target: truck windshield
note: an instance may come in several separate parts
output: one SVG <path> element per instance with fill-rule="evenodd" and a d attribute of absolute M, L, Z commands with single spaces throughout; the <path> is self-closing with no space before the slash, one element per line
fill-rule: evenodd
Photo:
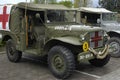
<path fill-rule="evenodd" d="M 76 18 L 75 17 L 76 14 L 75 11 L 70 11 L 56 10 L 48 10 L 47 13 L 47 23 L 55 23 L 68 22 L 75 22 Z"/>
<path fill-rule="evenodd" d="M 117 21 L 117 16 L 116 15 L 118 14 L 114 13 L 103 13 L 102 16 L 102 20 L 105 21 Z"/>

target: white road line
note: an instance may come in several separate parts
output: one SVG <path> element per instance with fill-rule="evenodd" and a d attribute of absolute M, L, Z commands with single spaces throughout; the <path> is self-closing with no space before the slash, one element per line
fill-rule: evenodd
<path fill-rule="evenodd" d="M 0 52 L 0 54 L 5 53 L 5 51 L 1 51 L 3 52 Z"/>
<path fill-rule="evenodd" d="M 76 72 L 86 75 L 91 76 L 97 78 L 101 78 L 101 77 L 96 75 L 87 73 L 82 71 L 75 70 L 75 72 Z"/>
<path fill-rule="evenodd" d="M 51 76 L 47 74 L 45 75 L 43 75 L 39 77 L 39 80 L 41 80 L 45 78 Z"/>

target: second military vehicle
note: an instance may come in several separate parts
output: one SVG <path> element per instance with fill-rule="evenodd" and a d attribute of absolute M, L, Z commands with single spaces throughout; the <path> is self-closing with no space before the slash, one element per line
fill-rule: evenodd
<path fill-rule="evenodd" d="M 111 55 L 111 56 L 116 57 L 120 57 L 120 25 L 117 20 L 117 12 L 113 12 L 108 10 L 104 8 L 92 8 L 82 7 L 77 11 L 80 12 L 80 16 L 81 20 L 80 22 L 86 25 L 95 26 L 101 27 L 102 28 L 107 31 L 108 35 L 112 38 L 108 41 L 108 43 L 110 46 L 109 50 Z"/>
<path fill-rule="evenodd" d="M 72 10 L 61 5 L 40 4 L 24 3 L 20 3 L 12 6 L 10 14 L 9 23 L 9 31 L 5 31 L 1 30 L 0 32 L 2 38 L 2 42 L 6 42 L 6 51 L 8 58 L 11 62 L 19 62 L 22 56 L 22 52 L 27 53 L 34 54 L 42 57 L 46 56 L 47 57 L 48 65 L 51 71 L 55 77 L 62 79 L 64 79 L 71 75 L 72 73 L 75 69 L 76 64 L 78 64 L 82 61 L 87 60 L 93 65 L 99 67 L 101 67 L 107 64 L 110 58 L 108 51 L 109 46 L 104 44 L 108 41 L 108 37 L 105 31 L 98 27 L 93 27 L 93 28 L 89 26 L 79 25 L 76 22 L 76 18 L 77 12 L 76 10 Z"/>

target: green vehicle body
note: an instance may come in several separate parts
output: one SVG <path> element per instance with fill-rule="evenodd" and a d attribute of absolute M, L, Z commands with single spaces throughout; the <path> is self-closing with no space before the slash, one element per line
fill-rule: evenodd
<path fill-rule="evenodd" d="M 77 61 L 88 60 L 94 59 L 95 58 L 102 59 L 106 57 L 108 53 L 108 47 L 105 48 L 105 44 L 108 39 L 108 36 L 104 35 L 107 33 L 100 28 L 96 27 L 92 27 L 81 25 L 76 23 L 76 18 L 77 12 L 76 10 L 72 10 L 63 6 L 59 5 L 55 5 L 33 4 L 20 3 L 18 4 L 13 6 L 11 10 L 9 23 L 9 27 L 10 31 L 2 31 L 1 29 L 0 33 L 2 34 L 2 42 L 4 42 L 10 39 L 12 39 L 16 45 L 16 49 L 23 52 L 33 54 L 35 54 L 39 56 L 44 56 L 48 54 L 49 50 L 53 47 L 57 45 L 61 45 L 70 49 L 73 54 L 76 55 Z M 53 14 L 54 11 L 59 12 L 63 11 L 63 15 L 66 11 L 67 13 L 71 12 L 70 13 L 67 17 L 68 20 L 64 19 L 64 20 L 60 22 L 60 21 L 53 22 L 48 20 L 48 13 L 50 12 Z M 101 34 L 101 39 L 102 45 L 99 46 L 99 42 L 97 46 L 98 47 L 92 47 L 90 43 L 91 41 L 91 36 L 90 38 L 91 33 L 95 33 L 96 32 L 100 32 Z M 102 51 L 104 52 L 100 55 L 95 53 L 98 52 L 102 52 Z M 55 15 L 53 16 L 51 15 L 53 20 Z M 41 24 L 38 23 L 42 22 L 41 23 Z M 86 43 L 85 45 L 83 44 Z"/>

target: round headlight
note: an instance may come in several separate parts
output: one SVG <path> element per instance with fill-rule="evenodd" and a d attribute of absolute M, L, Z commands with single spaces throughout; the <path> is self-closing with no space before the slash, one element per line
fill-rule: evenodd
<path fill-rule="evenodd" d="M 80 37 L 82 40 L 86 40 L 85 39 L 84 35 L 80 35 Z"/>

